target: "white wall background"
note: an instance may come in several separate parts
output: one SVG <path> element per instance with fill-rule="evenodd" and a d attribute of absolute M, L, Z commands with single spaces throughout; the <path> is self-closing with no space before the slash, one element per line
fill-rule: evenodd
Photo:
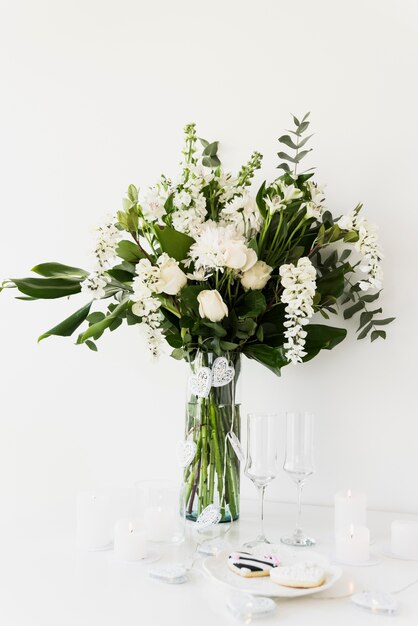
<path fill-rule="evenodd" d="M 369 219 L 378 223 L 385 252 L 385 290 L 382 299 L 386 314 L 398 316 L 386 342 L 356 342 L 354 335 L 338 348 L 301 367 L 287 369 L 280 380 L 254 362 L 244 362 L 244 411 L 271 409 L 280 413 L 282 434 L 285 409 L 301 406 L 317 413 L 316 452 L 318 471 L 306 487 L 306 501 L 329 504 L 336 489 L 350 486 L 367 490 L 371 507 L 418 513 L 418 423 L 416 361 L 417 347 L 416 321 L 418 312 L 416 267 L 417 209 L 416 154 L 417 138 L 417 4 L 413 1 L 353 0 L 344 3 L 327 0 L 288 2 L 278 0 L 197 2 L 193 1 L 85 0 L 1 0 L 0 38 L 1 54 L 0 143 L 1 277 L 22 276 L 37 262 L 55 260 L 88 267 L 93 227 L 118 207 L 128 184 L 151 185 L 161 172 L 176 172 L 184 123 L 195 120 L 203 137 L 220 140 L 223 162 L 234 171 L 254 148 L 265 153 L 264 177 L 274 174 L 278 136 L 289 123 L 289 112 L 312 111 L 315 151 L 310 164 L 318 166 L 318 179 L 327 183 L 328 205 L 342 214 L 363 199 Z M 72 520 L 74 494 L 78 489 L 94 485 L 128 485 L 141 476 L 169 476 L 175 463 L 174 448 L 183 431 L 184 369 L 170 359 L 151 366 L 135 329 L 127 328 L 101 338 L 98 355 L 63 339 L 50 338 L 37 346 L 36 337 L 78 307 L 79 301 L 19 302 L 9 292 L 1 294 L 1 369 L 0 481 L 2 502 L 10 517 L 36 519 L 46 510 L 54 522 Z M 294 487 L 282 472 L 270 490 L 270 496 L 280 500 L 294 500 Z M 252 486 L 244 481 L 244 493 L 253 495 Z"/>

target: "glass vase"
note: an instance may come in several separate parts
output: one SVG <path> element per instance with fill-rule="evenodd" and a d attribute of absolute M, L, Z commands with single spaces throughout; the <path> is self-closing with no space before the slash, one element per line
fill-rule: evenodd
<path fill-rule="evenodd" d="M 186 441 L 193 441 L 196 446 L 196 452 L 193 459 L 184 471 L 186 518 L 195 521 L 205 508 L 212 504 L 218 507 L 221 517 L 220 522 L 228 522 L 237 520 L 239 516 L 240 472 L 240 461 L 238 457 L 240 446 L 240 406 L 237 402 L 237 385 L 240 373 L 240 355 L 236 353 L 227 353 L 221 356 L 208 352 L 199 351 L 190 365 L 190 373 L 186 411 Z M 200 378 L 200 388 L 196 390 L 196 380 Z M 220 370 L 222 375 L 216 375 Z"/>

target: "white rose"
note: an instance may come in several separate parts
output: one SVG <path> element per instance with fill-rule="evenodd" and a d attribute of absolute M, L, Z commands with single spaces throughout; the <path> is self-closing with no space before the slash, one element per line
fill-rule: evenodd
<path fill-rule="evenodd" d="M 159 278 L 156 286 L 157 288 L 157 293 L 165 293 L 171 295 L 176 295 L 187 283 L 187 278 L 185 273 L 181 270 L 174 258 L 167 257 L 160 266 Z"/>
<path fill-rule="evenodd" d="M 250 269 L 244 272 L 241 278 L 241 283 L 244 289 L 250 290 L 263 289 L 267 283 L 273 270 L 274 269 L 263 261 L 257 261 Z"/>
<path fill-rule="evenodd" d="M 217 290 L 203 290 L 198 295 L 197 299 L 199 303 L 199 314 L 202 318 L 206 318 L 213 322 L 218 322 L 228 315 L 228 309 L 221 296 Z"/>
<path fill-rule="evenodd" d="M 226 243 L 224 255 L 225 266 L 231 269 L 238 269 L 242 271 L 246 271 L 252 267 L 257 261 L 257 256 L 254 250 L 247 247 L 244 243 L 231 241 Z"/>

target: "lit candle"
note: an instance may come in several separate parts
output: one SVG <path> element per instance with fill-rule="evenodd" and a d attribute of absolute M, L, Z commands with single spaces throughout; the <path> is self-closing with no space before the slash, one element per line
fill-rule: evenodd
<path fill-rule="evenodd" d="M 360 564 L 369 561 L 370 555 L 370 533 L 367 527 L 358 525 L 354 526 L 353 524 L 347 528 L 339 529 L 336 533 L 336 559 L 342 563 L 353 564 Z"/>
<path fill-rule="evenodd" d="M 147 552 L 146 535 L 145 531 L 141 527 L 137 520 L 120 519 L 116 522 L 114 536 L 114 552 L 115 558 L 121 561 L 136 561 L 145 558 Z"/>
<path fill-rule="evenodd" d="M 403 558 L 418 559 L 418 521 L 408 520 L 396 520 L 392 522 L 391 529 L 391 552 L 396 555 L 403 557 Z"/>
<path fill-rule="evenodd" d="M 89 550 L 98 550 L 110 547 L 112 542 L 112 529 L 111 516 L 110 497 L 107 492 L 95 491 L 80 492 L 77 496 L 77 542 L 80 547 Z"/>
<path fill-rule="evenodd" d="M 334 500 L 335 504 L 335 532 L 342 528 L 346 528 L 351 525 L 366 526 L 367 499 L 365 493 L 354 492 L 350 489 L 345 492 L 338 492 L 335 496 Z"/>
<path fill-rule="evenodd" d="M 175 534 L 178 526 L 178 519 L 174 512 L 170 507 L 158 506 L 148 507 L 144 513 L 144 523 L 148 540 L 155 542 L 170 542 Z"/>

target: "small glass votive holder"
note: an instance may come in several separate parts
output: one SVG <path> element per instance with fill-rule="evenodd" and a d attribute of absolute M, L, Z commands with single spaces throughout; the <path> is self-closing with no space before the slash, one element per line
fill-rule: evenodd
<path fill-rule="evenodd" d="M 101 490 L 80 491 L 77 495 L 76 524 L 76 530 L 77 546 L 82 550 L 92 551 L 99 550 L 105 550 L 112 547 L 113 539 L 113 525 L 111 499 L 111 493 L 107 490 Z"/>
<path fill-rule="evenodd" d="M 173 480 L 142 480 L 135 484 L 137 503 L 137 509 L 140 513 L 147 540 L 151 542 L 166 544 L 179 544 L 185 539 L 185 511 L 184 488 Z"/>

